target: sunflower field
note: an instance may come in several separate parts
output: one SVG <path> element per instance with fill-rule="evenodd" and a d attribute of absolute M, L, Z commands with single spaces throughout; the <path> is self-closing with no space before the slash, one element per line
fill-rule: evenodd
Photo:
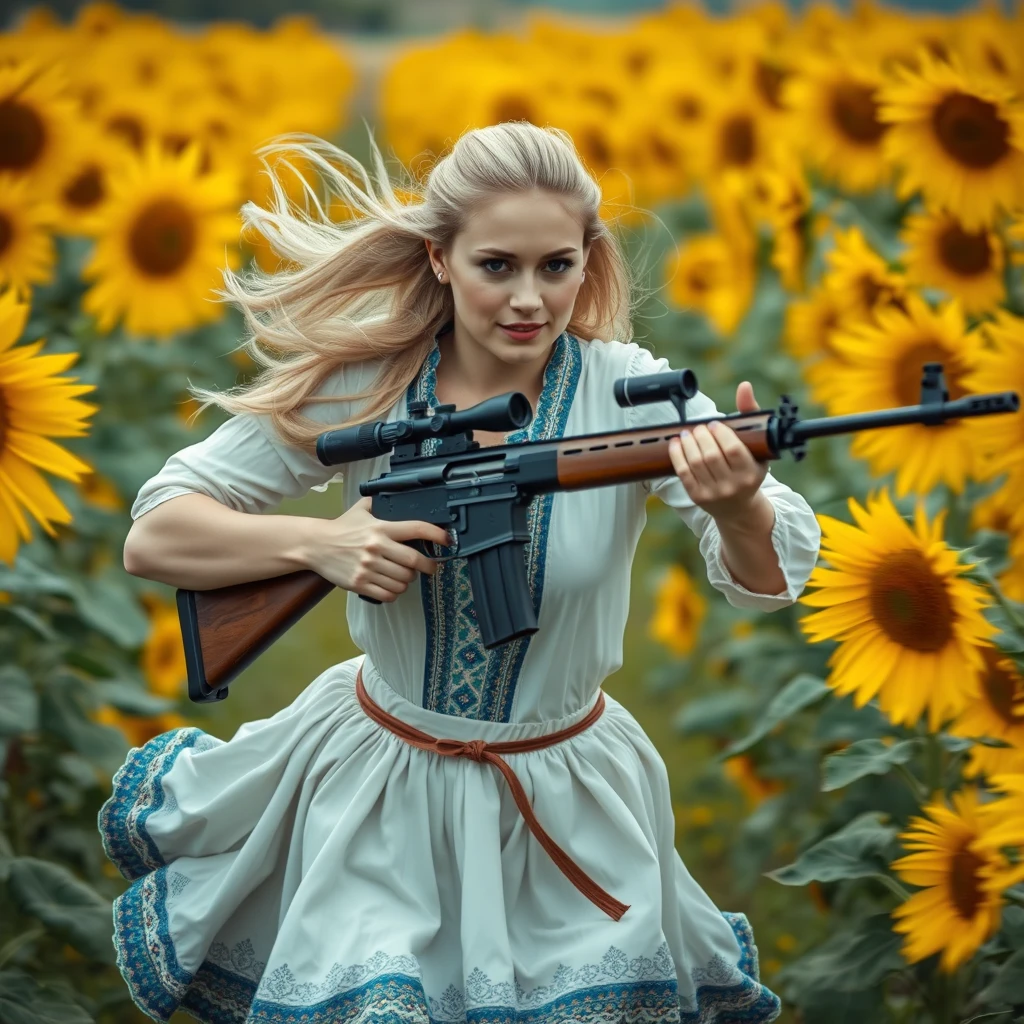
<path fill-rule="evenodd" d="M 738 382 L 751 380 L 762 408 L 790 395 L 805 416 L 846 415 L 919 402 L 923 363 L 941 362 L 949 397 L 1024 388 L 1024 16 L 988 6 L 951 15 L 915 15 L 863 2 L 846 11 L 812 3 L 799 14 L 769 1 L 717 18 L 684 4 L 608 26 L 532 13 L 515 32 L 456 31 L 428 41 L 397 41 L 361 109 L 354 44 L 293 16 L 262 32 L 237 22 L 185 27 L 103 2 L 83 5 L 69 25 L 39 7 L 0 35 L 0 1023 L 142 1022 L 113 959 L 111 903 L 127 886 L 101 849 L 95 818 L 129 749 L 186 724 L 231 736 L 230 713 L 248 721 L 276 713 L 288 694 L 237 682 L 227 709 L 189 704 L 173 589 L 126 574 L 121 559 L 133 496 L 169 457 L 218 425 L 192 417 L 188 384 L 227 389 L 254 370 L 239 350 L 241 319 L 214 296 L 223 266 L 278 265 L 267 239 L 241 236 L 240 205 L 269 201 L 268 180 L 253 150 L 278 133 L 313 132 L 362 157 L 367 127 L 412 176 L 421 176 L 465 128 L 518 119 L 566 128 L 603 188 L 605 211 L 651 288 L 635 324 L 637 340 L 696 372 L 702 390 L 730 412 Z M 626 666 L 607 687 L 634 711 L 669 765 L 682 859 L 720 907 L 747 910 L 759 940 L 761 977 L 783 998 L 782 1022 L 932 1024 L 1024 1020 L 1024 417 L 1001 415 L 815 439 L 803 459 L 773 462 L 773 473 L 808 499 L 823 526 L 821 558 L 798 605 L 767 615 L 739 611 L 710 588 L 694 539 L 670 511 L 653 504 L 637 566 Z M 312 172 L 292 163 L 279 171 L 297 203 Z M 290 652 L 316 643 L 311 616 L 292 629 Z M 340 660 L 337 617 L 323 639 L 323 657 Z M 293 689 L 315 676 L 290 664 Z"/>

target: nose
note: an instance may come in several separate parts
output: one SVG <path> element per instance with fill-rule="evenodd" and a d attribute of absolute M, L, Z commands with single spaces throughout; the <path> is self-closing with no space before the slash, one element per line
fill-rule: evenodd
<path fill-rule="evenodd" d="M 512 295 L 510 299 L 510 305 L 514 310 L 527 312 L 538 309 L 542 303 L 538 285 L 533 274 L 528 272 L 516 276 L 514 280 Z"/>

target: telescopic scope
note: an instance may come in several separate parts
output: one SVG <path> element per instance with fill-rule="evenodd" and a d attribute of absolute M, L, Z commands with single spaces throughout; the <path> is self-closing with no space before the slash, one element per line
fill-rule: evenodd
<path fill-rule="evenodd" d="M 432 437 L 442 438 L 474 430 L 504 432 L 528 426 L 534 416 L 527 396 L 517 392 L 510 392 L 486 400 L 467 409 L 457 411 L 454 406 L 438 406 L 429 417 L 424 409 L 417 409 L 412 418 L 392 422 L 376 421 L 325 432 L 317 437 L 316 454 L 322 465 L 333 465 L 376 457 L 391 451 L 397 443 L 419 442 Z"/>

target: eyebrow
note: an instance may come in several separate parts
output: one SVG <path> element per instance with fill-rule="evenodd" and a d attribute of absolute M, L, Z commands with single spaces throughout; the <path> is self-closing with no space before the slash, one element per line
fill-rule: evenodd
<path fill-rule="evenodd" d="M 481 248 L 476 251 L 480 253 L 487 253 L 506 258 L 515 258 L 515 254 L 498 249 L 492 248 Z M 569 246 L 545 254 L 544 259 L 560 255 L 576 252 L 579 250 L 574 246 Z"/>

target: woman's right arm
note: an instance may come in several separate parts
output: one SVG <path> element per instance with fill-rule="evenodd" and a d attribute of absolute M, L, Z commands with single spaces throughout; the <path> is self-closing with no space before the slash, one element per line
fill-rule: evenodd
<path fill-rule="evenodd" d="M 123 562 L 127 572 L 183 589 L 204 590 L 280 576 L 300 569 L 311 569 L 339 587 L 385 602 L 393 601 L 420 572 L 436 572 L 436 563 L 404 542 L 417 538 L 447 544 L 448 534 L 438 526 L 419 522 L 387 523 L 372 517 L 370 498 L 360 499 L 336 519 L 264 513 L 285 498 L 300 498 L 312 488 L 326 486 L 338 468 L 323 466 L 314 455 L 279 441 L 268 422 L 252 416 L 234 416 L 205 439 L 170 456 L 158 474 L 143 485 L 131 509 L 133 524 L 124 544 Z M 313 415 L 326 418 L 330 415 L 321 404 Z"/>
<path fill-rule="evenodd" d="M 310 560 L 315 547 L 314 531 L 323 526 L 324 520 L 293 515 L 262 515 L 236 511 L 206 494 L 197 492 L 177 495 L 164 501 L 135 520 L 125 541 L 123 556 L 124 569 L 131 574 L 184 589 L 203 590 L 274 577 L 311 567 Z"/>
<path fill-rule="evenodd" d="M 447 532 L 438 526 L 420 521 L 386 522 L 371 515 L 371 499 L 363 498 L 336 519 L 287 515 L 255 515 L 230 509 L 207 495 L 198 493 L 171 497 L 135 520 L 124 545 L 124 565 L 127 572 L 183 589 L 204 590 L 278 576 L 301 569 L 311 569 L 339 587 L 389 603 L 405 591 L 418 572 L 436 573 L 437 563 L 405 543 L 413 539 L 431 540 L 444 546 L 449 540 Z"/>

